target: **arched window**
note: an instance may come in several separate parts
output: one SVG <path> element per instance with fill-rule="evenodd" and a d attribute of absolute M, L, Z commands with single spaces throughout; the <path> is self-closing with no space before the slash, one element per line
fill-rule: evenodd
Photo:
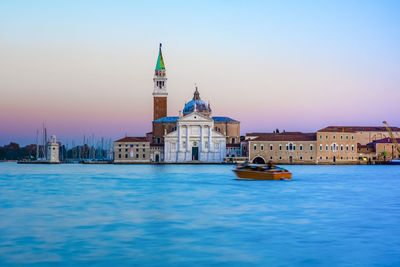
<path fill-rule="evenodd" d="M 331 150 L 334 152 L 338 151 L 338 147 L 339 148 L 337 144 L 335 143 L 334 142 L 331 146 Z"/>
<path fill-rule="evenodd" d="M 290 151 L 294 150 L 294 146 L 293 143 L 289 143 L 286 147 L 288 148 L 286 149 Z"/>

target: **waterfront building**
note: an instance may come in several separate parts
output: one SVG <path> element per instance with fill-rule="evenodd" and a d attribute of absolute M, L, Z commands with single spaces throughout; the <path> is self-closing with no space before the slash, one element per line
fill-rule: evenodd
<path fill-rule="evenodd" d="M 150 142 L 144 137 L 125 137 L 114 142 L 114 163 L 150 163 Z"/>
<path fill-rule="evenodd" d="M 59 149 L 60 145 L 56 140 L 56 136 L 52 134 L 51 139 L 47 144 L 47 154 L 46 152 L 47 160 L 51 163 L 58 163 L 60 162 L 59 157 Z"/>
<path fill-rule="evenodd" d="M 241 146 L 240 142 L 239 144 L 233 143 L 235 144 L 230 143 L 232 144 L 226 144 L 226 156 L 231 158 L 238 157 L 242 157 L 242 153 Z"/>
<path fill-rule="evenodd" d="M 365 163 L 370 163 L 376 161 L 388 161 L 394 159 L 400 159 L 399 151 L 397 150 L 396 145 L 391 138 L 384 138 L 379 140 L 375 140 L 370 143 L 363 145 L 359 144 L 358 149 L 359 158 L 360 162 Z M 396 138 L 398 144 L 400 142 L 400 138 Z"/>
<path fill-rule="evenodd" d="M 388 132 L 387 131 L 386 127 L 374 126 L 348 126 L 343 128 L 352 130 L 356 133 L 356 136 L 357 142 L 361 144 L 361 145 L 365 145 L 372 142 L 376 140 L 379 140 L 390 137 Z M 391 127 L 392 132 L 395 138 L 400 138 L 400 128 L 398 127 Z M 340 126 L 336 126 L 338 129 L 342 128 L 344 127 Z"/>
<path fill-rule="evenodd" d="M 373 126 L 329 126 L 317 131 L 318 152 L 317 159 L 317 163 L 334 163 L 353 164 L 358 162 L 369 161 L 382 160 L 379 156 L 375 154 L 375 146 L 371 144 L 373 141 L 388 138 L 389 134 L 385 127 Z M 396 127 L 391 127 L 391 128 L 395 137 L 400 137 L 400 128 Z"/>
<path fill-rule="evenodd" d="M 384 161 L 394 159 L 400 159 L 400 155 L 398 149 L 397 151 L 396 145 L 391 138 L 384 138 L 379 140 L 375 140 L 368 145 L 372 146 L 377 157 L 383 159 Z M 397 144 L 399 144 L 400 142 L 400 138 L 396 138 Z"/>
<path fill-rule="evenodd" d="M 153 113 L 152 132 L 147 134 L 148 139 L 151 140 L 151 160 L 157 162 L 164 160 L 170 162 L 181 162 L 194 160 L 198 160 L 204 162 L 222 162 L 226 154 L 226 144 L 235 144 L 240 145 L 240 122 L 228 117 L 218 116 L 212 116 L 212 111 L 210 105 L 201 100 L 199 91 L 196 86 L 193 99 L 186 103 L 182 111 L 178 116 L 167 116 L 167 85 L 166 70 L 160 45 L 159 53 L 155 70 L 153 97 Z M 187 143 L 177 143 L 177 139 L 180 134 L 191 141 Z M 201 142 L 200 138 L 211 138 L 211 142 L 207 141 Z M 190 132 L 186 137 L 186 131 Z M 220 141 L 223 136 L 224 142 Z M 168 137 L 168 144 L 165 142 Z M 223 147 L 223 152 L 220 151 Z M 186 151 L 182 148 L 185 147 Z M 177 129 L 182 126 L 179 130 Z"/>
<path fill-rule="evenodd" d="M 264 164 L 270 161 L 280 164 L 314 164 L 316 157 L 316 137 L 315 133 L 287 132 L 281 133 L 251 133 L 246 135 L 246 139 L 242 143 L 242 147 L 246 147 L 248 152 L 247 153 L 249 161 L 253 163 Z"/>
<path fill-rule="evenodd" d="M 322 164 L 339 163 L 344 164 L 349 163 L 353 163 L 353 164 L 358 162 L 357 149 L 357 144 L 358 144 L 356 131 L 350 127 L 338 127 L 330 126 L 325 128 L 324 128 L 317 131 L 317 163 Z"/>
<path fill-rule="evenodd" d="M 164 160 L 167 162 L 188 162 L 197 160 L 203 162 L 211 162 L 218 163 L 222 162 L 226 154 L 226 144 L 225 135 L 214 130 L 214 120 L 196 110 L 182 117 L 177 120 L 177 130 L 165 135 L 164 152 Z"/>

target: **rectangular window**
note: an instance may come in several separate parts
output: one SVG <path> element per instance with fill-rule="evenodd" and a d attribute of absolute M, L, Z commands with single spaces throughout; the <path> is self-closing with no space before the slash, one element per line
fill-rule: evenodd
<path fill-rule="evenodd" d="M 128 154 L 125 154 L 125 158 L 128 158 Z"/>
<path fill-rule="evenodd" d="M 143 147 L 143 152 L 145 152 L 145 149 Z"/>
<path fill-rule="evenodd" d="M 136 152 L 139 152 L 139 149 L 137 147 Z"/>
<path fill-rule="evenodd" d="M 354 136 L 352 136 L 351 139 L 354 140 Z"/>
<path fill-rule="evenodd" d="M 125 152 L 128 152 L 128 149 L 126 147 Z"/>
<path fill-rule="evenodd" d="M 145 158 L 145 154 L 141 155 L 144 157 L 142 158 Z"/>
<path fill-rule="evenodd" d="M 303 150 L 303 146 L 301 144 L 299 147 L 300 152 L 301 151 Z"/>
<path fill-rule="evenodd" d="M 260 147 L 261 151 L 265 150 L 264 149 L 264 146 L 262 144 Z"/>
<path fill-rule="evenodd" d="M 326 150 L 330 149 L 329 148 L 327 144 L 326 146 Z"/>
<path fill-rule="evenodd" d="M 135 146 L 133 145 L 132 143 L 130 146 L 131 148 Z"/>
<path fill-rule="evenodd" d="M 322 139 L 322 135 L 320 135 L 320 139 Z"/>
<path fill-rule="evenodd" d="M 119 152 L 121 152 L 121 149 L 119 149 Z"/>
<path fill-rule="evenodd" d="M 310 151 L 314 150 L 313 149 L 313 145 L 310 145 Z"/>
<path fill-rule="evenodd" d="M 342 135 L 340 139 L 343 139 L 343 137 Z"/>
<path fill-rule="evenodd" d="M 136 158 L 139 158 L 139 154 L 136 154 Z"/>
<path fill-rule="evenodd" d="M 119 154 L 118 157 L 121 158 L 121 154 Z"/>
<path fill-rule="evenodd" d="M 347 147 L 346 145 L 346 151 L 350 150 L 349 149 L 348 145 Z"/>
<path fill-rule="evenodd" d="M 273 148 L 273 145 L 270 145 L 270 149 L 272 152 Z"/>
<path fill-rule="evenodd" d="M 336 139 L 336 136 L 333 136 L 333 139 Z"/>
<path fill-rule="evenodd" d="M 322 151 L 322 144 L 320 144 L 320 151 Z"/>
<path fill-rule="evenodd" d="M 296 150 L 296 146 L 294 144 L 293 146 L 293 150 Z"/>
<path fill-rule="evenodd" d="M 283 150 L 282 149 L 282 145 L 280 143 L 279 147 L 279 151 Z"/>
<path fill-rule="evenodd" d="M 257 145 L 254 145 L 253 148 L 255 150 L 257 150 Z"/>
<path fill-rule="evenodd" d="M 350 139 L 349 138 L 349 136 L 346 136 L 346 140 Z"/>
<path fill-rule="evenodd" d="M 326 139 L 328 139 L 328 135 L 326 135 Z"/>
<path fill-rule="evenodd" d="M 352 151 L 354 151 L 354 146 L 352 146 Z"/>

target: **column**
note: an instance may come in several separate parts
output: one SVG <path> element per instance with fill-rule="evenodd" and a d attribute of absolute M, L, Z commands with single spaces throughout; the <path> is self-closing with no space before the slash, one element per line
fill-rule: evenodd
<path fill-rule="evenodd" d="M 187 124 L 186 129 L 186 151 L 189 152 L 189 127 Z"/>
<path fill-rule="evenodd" d="M 203 130 L 203 125 L 200 125 L 200 138 L 199 153 L 199 160 L 203 160 L 203 156 L 202 158 L 203 152 L 202 154 L 203 150 L 204 139 Z"/>
<path fill-rule="evenodd" d="M 177 147 L 176 152 L 176 161 L 177 163 L 179 159 L 179 155 L 181 144 L 181 131 L 180 127 L 181 128 L 179 124 L 178 125 L 177 127 L 178 135 Z"/>
<path fill-rule="evenodd" d="M 210 161 L 211 153 L 211 134 L 212 136 L 211 126 L 208 126 L 208 150 L 207 157 L 207 161 Z"/>

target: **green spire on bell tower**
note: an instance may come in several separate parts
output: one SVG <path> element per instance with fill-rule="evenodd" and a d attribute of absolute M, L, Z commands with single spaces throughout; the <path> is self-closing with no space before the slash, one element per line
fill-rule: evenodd
<path fill-rule="evenodd" d="M 160 42 L 159 53 L 156 66 L 155 70 L 158 71 L 165 70 L 164 59 L 163 61 L 161 46 L 162 48 L 162 44 Z"/>

